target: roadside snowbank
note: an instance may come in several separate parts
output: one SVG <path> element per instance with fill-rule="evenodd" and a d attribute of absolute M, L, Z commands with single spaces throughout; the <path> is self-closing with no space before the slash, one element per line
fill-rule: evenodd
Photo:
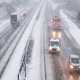
<path fill-rule="evenodd" d="M 69 19 L 69 18 L 64 12 L 63 10 L 60 10 L 60 15 L 64 24 L 64 26 L 66 30 L 63 30 L 67 32 L 68 35 L 69 33 L 71 36 L 71 38 L 72 36 L 75 41 L 76 41 L 77 45 L 75 45 L 80 47 L 80 30 L 76 24 L 71 21 L 73 20 Z M 70 37 L 69 35 L 68 36 Z M 74 43 L 75 43 L 75 42 L 74 41 Z"/>

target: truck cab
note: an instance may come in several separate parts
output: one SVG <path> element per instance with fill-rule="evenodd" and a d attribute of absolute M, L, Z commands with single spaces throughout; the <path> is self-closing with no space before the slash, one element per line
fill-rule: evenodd
<path fill-rule="evenodd" d="M 49 53 L 60 53 L 60 40 L 58 39 L 50 39 L 49 46 Z"/>

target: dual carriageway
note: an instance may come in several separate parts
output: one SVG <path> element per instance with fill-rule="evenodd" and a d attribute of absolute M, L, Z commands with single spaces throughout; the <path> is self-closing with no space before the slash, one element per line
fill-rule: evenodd
<path fill-rule="evenodd" d="M 80 49 L 75 46 L 77 43 L 77 42 L 73 36 L 74 35 L 68 34 L 70 33 L 67 28 L 66 30 L 65 24 L 63 24 L 62 35 L 61 39 L 62 47 L 61 53 L 58 55 L 54 54 L 54 55 L 49 54 L 48 51 L 48 46 L 50 34 L 51 30 L 49 24 L 48 24 L 51 18 L 56 15 L 61 17 L 62 20 L 65 21 L 66 24 L 68 24 L 67 20 L 66 20 L 62 17 L 65 15 L 60 15 L 59 10 L 56 14 L 56 11 L 55 11 L 58 6 L 56 6 L 53 2 L 48 0 L 47 2 L 43 1 L 38 5 L 35 6 L 29 10 L 29 12 L 26 17 L 22 22 L 18 28 L 16 29 L 15 29 L 11 26 L 9 26 L 5 29 L 4 30 L 1 34 L 1 38 L 0 40 L 4 41 L 2 45 L 0 48 L 0 76 L 1 80 L 79 80 L 80 78 L 80 76 L 77 74 L 70 75 L 68 71 L 67 64 L 67 57 L 71 54 L 76 54 L 80 55 L 79 52 Z"/>

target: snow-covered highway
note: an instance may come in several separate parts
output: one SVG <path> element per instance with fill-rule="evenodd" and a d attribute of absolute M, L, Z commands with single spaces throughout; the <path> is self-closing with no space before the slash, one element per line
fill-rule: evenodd
<path fill-rule="evenodd" d="M 76 55 L 80 57 L 80 38 L 79 33 L 80 35 L 80 29 L 76 23 L 70 18 L 69 14 L 66 14 L 64 9 L 61 7 L 65 4 L 63 2 L 62 4 L 58 2 L 58 3 L 54 0 L 40 0 L 38 1 L 36 0 L 34 5 L 29 4 L 28 6 L 28 10 L 27 11 L 27 7 L 23 8 L 20 8 L 23 6 L 18 6 L 19 8 L 15 10 L 20 10 L 15 12 L 19 18 L 20 22 L 19 20 L 20 25 L 18 27 L 14 28 L 14 24 L 13 26 L 10 22 L 10 19 L 4 20 L 4 22 L 1 22 L 0 27 L 0 80 L 80 80 L 80 73 L 76 74 L 78 73 L 73 72 L 73 75 L 69 73 L 70 68 L 69 67 L 70 55 Z M 61 26 L 60 24 L 58 25 L 62 28 L 57 30 L 53 27 L 55 27 L 55 25 L 50 25 L 52 19 L 53 21 L 56 16 L 61 19 Z M 55 55 L 53 51 L 51 54 L 49 50 L 51 50 L 50 41 L 52 38 L 55 42 L 55 40 L 59 40 L 59 44 L 56 45 L 56 43 L 53 44 L 52 49 L 54 52 L 55 48 L 56 48 L 61 50 L 60 51 L 58 55 L 56 50 Z M 58 30 L 61 34 L 61 37 L 59 38 L 54 38 L 54 36 L 51 36 L 51 32 L 57 32 Z M 23 15 L 23 13 L 27 13 Z M 31 0 L 30 0 L 30 4 L 31 2 Z M 73 15 L 74 17 L 76 16 L 74 15 Z M 58 48 L 56 47 L 59 46 Z M 55 47 L 53 46 L 55 45 Z M 73 66 L 72 68 L 74 68 Z M 79 66 L 80 68 L 80 65 Z"/>

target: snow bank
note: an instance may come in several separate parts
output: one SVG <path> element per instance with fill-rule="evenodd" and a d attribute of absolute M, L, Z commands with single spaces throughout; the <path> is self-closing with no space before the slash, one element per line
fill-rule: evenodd
<path fill-rule="evenodd" d="M 8 20 L 4 20 L 0 25 L 0 33 L 2 33 L 10 24 L 9 18 Z"/>
<path fill-rule="evenodd" d="M 78 12 L 76 12 L 72 10 L 73 11 L 68 10 L 64 10 L 64 11 L 67 15 L 68 16 L 71 18 L 76 19 L 78 14 Z"/>
<path fill-rule="evenodd" d="M 66 30 L 63 31 L 67 31 L 67 34 L 70 34 L 76 42 L 77 44 L 76 46 L 78 45 L 80 47 L 80 30 L 78 27 L 75 23 L 73 23 L 71 19 L 69 19 L 69 17 L 64 13 L 63 10 L 60 10 L 60 15 L 64 24 L 64 25 L 66 28 L 65 28 Z M 68 33 L 69 32 L 69 33 Z"/>

